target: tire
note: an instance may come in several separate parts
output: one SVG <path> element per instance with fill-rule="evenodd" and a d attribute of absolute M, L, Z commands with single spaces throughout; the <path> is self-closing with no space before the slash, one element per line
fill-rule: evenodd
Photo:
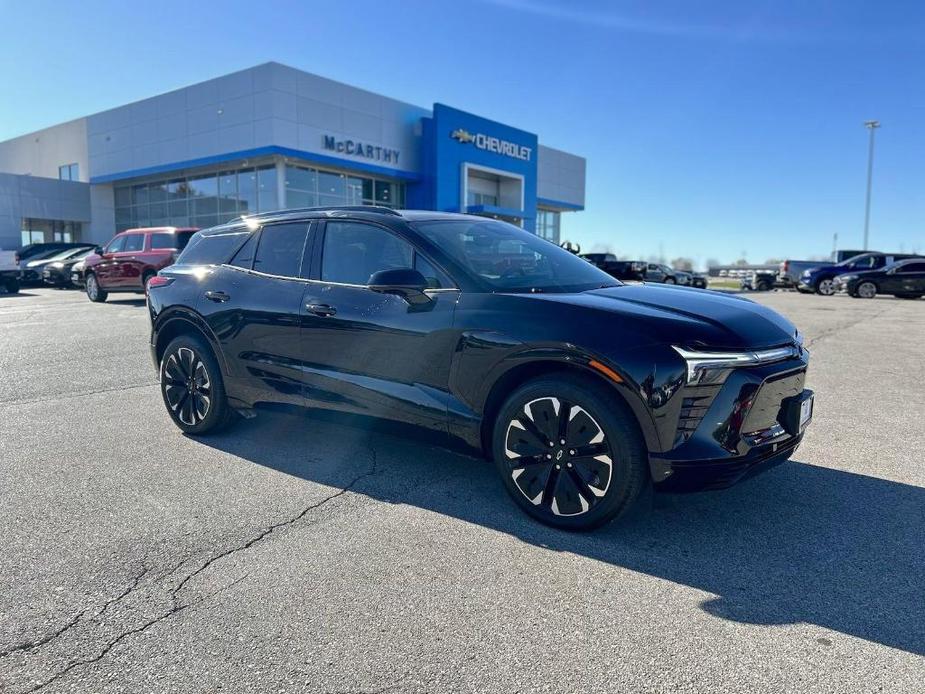
<path fill-rule="evenodd" d="M 217 432 L 229 424 L 235 414 L 229 404 L 225 393 L 222 374 L 213 352 L 200 338 L 189 335 L 181 335 L 173 340 L 164 351 L 159 368 L 162 398 L 169 415 L 179 429 L 190 434 L 205 434 Z"/>
<path fill-rule="evenodd" d="M 756 287 L 757 291 L 759 291 L 763 292 L 770 291 L 771 287 L 768 283 L 764 282 L 760 282 Z"/>
<path fill-rule="evenodd" d="M 824 296 L 831 296 L 835 294 L 835 290 L 833 278 L 829 277 L 824 277 L 817 281 L 815 285 L 815 290 L 817 294 Z"/>
<path fill-rule="evenodd" d="M 856 294 L 859 298 L 866 299 L 871 299 L 875 297 L 877 293 L 877 286 L 872 282 L 868 281 L 864 281 L 859 283 L 856 289 Z"/>
<path fill-rule="evenodd" d="M 5 281 L 4 285 L 6 290 L 9 294 L 15 294 L 19 293 L 20 289 L 20 282 L 16 279 L 10 279 Z"/>
<path fill-rule="evenodd" d="M 676 280 L 672 277 L 667 277 L 664 281 L 665 284 L 676 284 Z"/>
<path fill-rule="evenodd" d="M 590 530 L 611 521 L 631 508 L 649 481 L 646 447 L 633 416 L 614 395 L 592 380 L 582 377 L 549 376 L 530 381 L 515 391 L 500 409 L 494 424 L 492 452 L 496 467 L 506 489 L 516 504 L 530 516 L 548 525 L 572 531 Z M 520 460 L 528 463 L 518 466 Z"/>
<path fill-rule="evenodd" d="M 92 302 L 105 302 L 108 296 L 107 292 L 101 288 L 95 274 L 91 272 L 86 274 L 85 279 L 85 290 L 88 297 Z"/>

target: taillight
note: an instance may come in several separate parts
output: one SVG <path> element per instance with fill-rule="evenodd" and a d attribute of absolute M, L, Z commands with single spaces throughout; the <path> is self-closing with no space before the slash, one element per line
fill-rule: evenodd
<path fill-rule="evenodd" d="M 171 284 L 175 281 L 175 278 L 162 276 L 160 275 L 156 275 L 150 279 L 146 285 L 148 290 L 159 287 L 167 286 Z"/>

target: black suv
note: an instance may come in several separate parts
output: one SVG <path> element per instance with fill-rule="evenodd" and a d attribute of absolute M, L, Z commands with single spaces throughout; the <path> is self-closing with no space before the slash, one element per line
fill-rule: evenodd
<path fill-rule="evenodd" d="M 509 494 L 522 509 L 541 521 L 571 530 L 595 527 L 625 512 L 646 488 L 685 490 L 723 487 L 792 455 L 812 414 L 812 392 L 803 389 L 808 356 L 793 325 L 774 311 L 741 298 L 664 285 L 624 285 L 575 255 L 509 224 L 470 215 L 366 208 L 326 208 L 259 215 L 197 233 L 177 261 L 149 282 L 148 303 L 152 324 L 151 349 L 167 411 L 180 429 L 193 435 L 211 432 L 260 405 L 293 404 L 370 417 L 419 430 L 492 459 Z"/>

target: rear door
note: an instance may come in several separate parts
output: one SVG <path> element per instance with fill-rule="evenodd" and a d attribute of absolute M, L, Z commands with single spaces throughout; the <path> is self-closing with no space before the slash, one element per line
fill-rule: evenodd
<path fill-rule="evenodd" d="M 646 281 L 653 282 L 663 282 L 665 278 L 665 274 L 657 264 L 650 263 L 647 267 L 645 275 Z"/>
<path fill-rule="evenodd" d="M 378 417 L 446 434 L 447 396 L 450 363 L 456 338 L 452 330 L 453 315 L 459 294 L 449 277 L 395 231 L 365 221 L 327 221 L 316 240 L 312 274 L 304 299 L 302 339 L 306 397 L 310 406 Z M 372 291 L 366 286 L 370 275 L 381 270 L 409 267 L 417 269 L 429 280 L 428 301 L 414 305 L 399 296 Z"/>
<path fill-rule="evenodd" d="M 197 304 L 219 342 L 227 365 L 229 393 L 248 402 L 279 402 L 303 406 L 302 381 L 302 345 L 300 341 L 303 296 L 306 283 L 300 276 L 309 235 L 309 222 L 269 224 L 249 236 L 230 261 L 214 270 L 202 284 L 202 292 Z"/>

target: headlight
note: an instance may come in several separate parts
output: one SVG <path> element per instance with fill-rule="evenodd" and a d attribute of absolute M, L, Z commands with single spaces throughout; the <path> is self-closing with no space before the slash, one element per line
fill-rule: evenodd
<path fill-rule="evenodd" d="M 804 270 L 803 274 L 802 272 L 802 277 L 807 278 L 811 276 L 811 271 L 809 270 Z"/>
<path fill-rule="evenodd" d="M 785 360 L 799 355 L 799 347 L 790 346 L 757 351 L 729 352 L 713 352 L 689 350 L 676 346 L 672 347 L 684 359 L 687 365 L 687 384 L 698 383 L 706 379 L 711 372 L 715 375 L 719 375 L 729 369 L 770 363 Z"/>
<path fill-rule="evenodd" d="M 64 267 L 64 263 L 60 262 L 57 262 L 50 264 L 50 267 L 57 268 L 62 268 Z"/>

